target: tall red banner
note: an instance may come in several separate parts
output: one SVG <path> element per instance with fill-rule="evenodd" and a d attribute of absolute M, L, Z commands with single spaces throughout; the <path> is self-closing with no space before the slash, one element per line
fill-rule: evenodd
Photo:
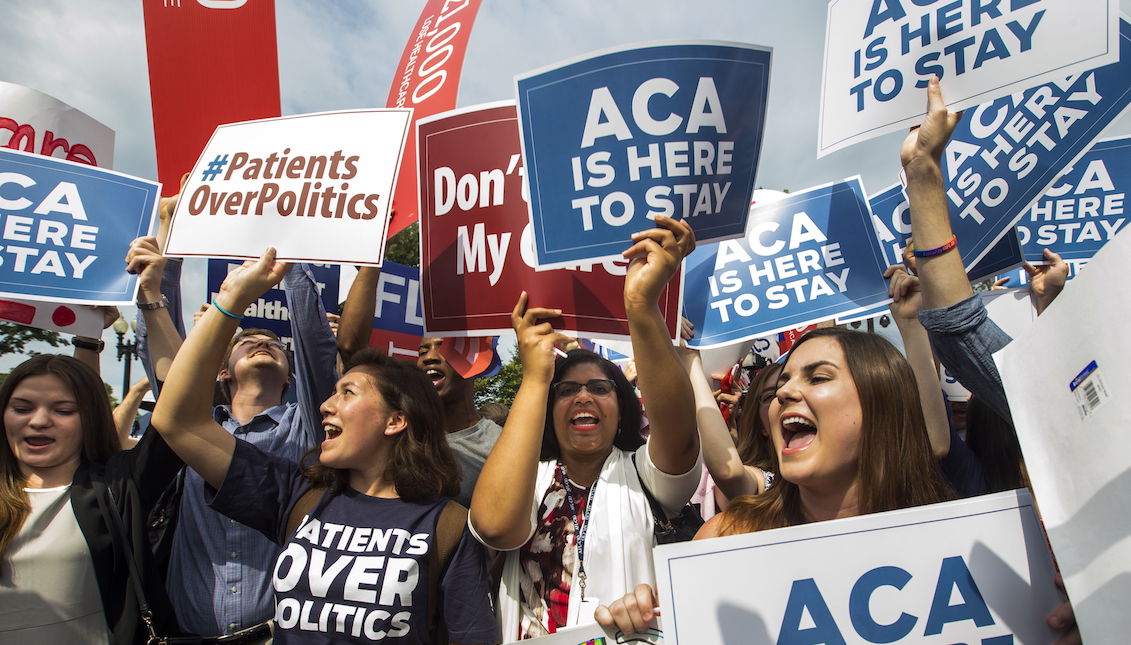
<path fill-rule="evenodd" d="M 418 119 L 455 108 L 460 74 L 468 40 L 481 0 L 428 0 L 406 45 L 392 82 L 386 107 L 410 107 L 414 109 L 413 122 Z M 395 212 L 388 229 L 388 237 L 394 235 L 417 220 L 418 205 L 415 136 L 410 135 L 403 158 L 393 201 Z"/>
<path fill-rule="evenodd" d="M 192 168 L 216 126 L 224 123 L 280 116 L 280 97 L 274 0 L 142 0 L 144 14 L 158 173 L 165 196 L 178 193 L 181 176 Z"/>

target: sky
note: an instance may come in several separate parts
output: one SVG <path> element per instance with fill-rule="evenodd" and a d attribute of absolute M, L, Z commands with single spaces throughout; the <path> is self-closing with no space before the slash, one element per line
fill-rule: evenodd
<path fill-rule="evenodd" d="M 815 150 L 827 3 L 820 0 L 575 0 L 484 0 L 471 33 L 459 90 L 458 107 L 513 98 L 513 75 L 600 49 L 659 40 L 719 40 L 749 43 L 773 48 L 767 124 L 756 182 L 757 187 L 796 190 L 859 174 L 872 194 L 897 181 L 900 133 L 884 136 L 817 159 Z M 5 18 L 0 23 L 0 60 L 6 61 L 0 79 L 42 90 L 99 120 L 116 131 L 115 170 L 155 180 L 156 171 L 141 0 L 5 0 Z M 422 6 L 423 0 L 276 0 L 278 50 L 283 115 L 384 105 L 392 75 Z M 186 304 L 205 297 L 203 262 L 189 261 L 184 282 Z M 121 373 L 110 348 L 104 355 L 104 378 L 120 390 Z M 1131 118 L 1123 116 L 1103 136 L 1131 135 Z M 9 369 L 23 357 L 0 357 L 0 372 Z M 1131 12 L 1131 0 L 1120 0 L 1122 11 Z M 107 344 L 113 345 L 114 334 L 107 332 Z M 133 308 L 122 312 L 132 320 Z"/>

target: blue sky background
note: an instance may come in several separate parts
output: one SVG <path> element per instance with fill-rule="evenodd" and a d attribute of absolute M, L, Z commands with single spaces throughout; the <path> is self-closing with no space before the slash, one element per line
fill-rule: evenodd
<path fill-rule="evenodd" d="M 513 98 L 513 75 L 598 49 L 654 40 L 702 39 L 746 42 L 773 48 L 769 109 L 757 185 L 766 188 L 796 190 L 860 173 L 870 194 L 897 181 L 900 134 L 888 135 L 818 159 L 815 154 L 826 7 L 821 0 L 569 0 L 484 0 L 471 36 L 459 92 L 459 106 Z M 115 170 L 152 179 L 156 174 L 141 0 L 6 0 L 0 31 L 0 60 L 6 61 L 0 79 L 44 91 L 98 119 L 116 131 Z M 276 0 L 279 57 L 283 114 L 384 106 L 393 71 L 424 2 L 413 0 Z M 188 304 L 205 298 L 203 262 L 189 261 L 183 286 Z M 104 354 L 104 379 L 120 388 L 120 364 L 109 365 L 113 352 Z M 1104 136 L 1131 135 L 1131 120 L 1124 115 Z M 0 371 L 6 371 L 24 357 L 0 357 Z M 1121 0 L 1121 9 L 1131 12 L 1131 0 Z"/>

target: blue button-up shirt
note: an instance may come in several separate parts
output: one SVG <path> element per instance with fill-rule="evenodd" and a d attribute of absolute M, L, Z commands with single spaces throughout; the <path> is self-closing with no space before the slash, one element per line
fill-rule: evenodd
<path fill-rule="evenodd" d="M 166 586 L 183 630 L 206 636 L 226 635 L 255 625 L 273 617 L 274 607 L 271 581 L 278 548 L 273 540 L 214 511 L 204 502 L 205 482 L 196 472 L 187 470 Z M 296 402 L 282 404 L 262 411 L 243 426 L 232 416 L 227 405 L 215 408 L 214 419 L 233 435 L 275 455 L 297 462 L 324 438 L 319 407 L 328 398 L 336 381 L 336 342 L 328 326 L 313 274 L 302 266 L 293 266 L 283 281 L 293 333 Z"/>

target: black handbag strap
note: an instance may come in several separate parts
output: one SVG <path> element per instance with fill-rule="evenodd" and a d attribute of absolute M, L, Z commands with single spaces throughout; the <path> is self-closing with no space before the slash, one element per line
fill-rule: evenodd
<path fill-rule="evenodd" d="M 130 577 L 130 581 L 134 588 L 141 617 L 149 637 L 146 643 L 155 644 L 164 642 L 156 634 L 153 622 L 153 615 L 148 603 L 134 557 L 128 541 L 124 522 L 114 502 L 112 493 L 100 474 L 92 474 L 92 481 L 97 501 L 103 516 L 108 519 L 112 542 L 125 559 Z"/>
<path fill-rule="evenodd" d="M 631 459 L 643 492 L 651 509 L 654 519 L 654 530 L 657 535 L 664 534 L 674 533 L 676 529 L 672 524 L 668 518 L 662 507 L 648 489 L 640 475 L 636 460 L 636 454 L 632 453 Z"/>

